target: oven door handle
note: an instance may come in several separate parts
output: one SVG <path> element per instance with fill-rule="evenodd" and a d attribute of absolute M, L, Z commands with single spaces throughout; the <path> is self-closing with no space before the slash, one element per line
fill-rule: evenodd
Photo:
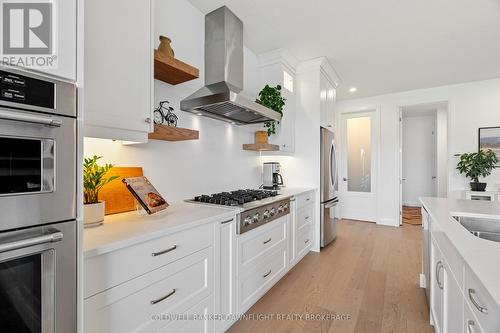
<path fill-rule="evenodd" d="M 34 246 L 49 243 L 62 241 L 63 237 L 63 233 L 59 231 L 55 230 L 55 232 L 46 235 L 25 239 L 8 243 L 0 244 L 0 253 L 7 252 L 15 250 Z"/>
<path fill-rule="evenodd" d="M 0 110 L 0 119 L 17 121 L 34 123 L 44 125 L 56 127 L 62 127 L 62 121 L 61 119 L 49 116 L 35 115 L 28 114 L 4 110 Z"/>

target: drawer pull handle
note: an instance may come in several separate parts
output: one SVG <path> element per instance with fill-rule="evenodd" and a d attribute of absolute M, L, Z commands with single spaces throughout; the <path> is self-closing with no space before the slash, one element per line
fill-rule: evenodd
<path fill-rule="evenodd" d="M 165 250 L 158 252 L 151 253 L 153 257 L 162 255 L 172 251 L 176 249 L 177 247 L 177 245 L 175 245 Z"/>
<path fill-rule="evenodd" d="M 225 224 L 229 223 L 233 221 L 233 219 L 228 219 L 230 220 L 222 221 L 221 224 Z"/>
<path fill-rule="evenodd" d="M 269 243 L 272 239 L 271 236 L 269 239 L 263 242 L 263 244 L 265 244 Z"/>
<path fill-rule="evenodd" d="M 306 244 L 309 243 L 310 240 L 308 239 L 306 239 L 304 243 Z"/>
<path fill-rule="evenodd" d="M 270 269 L 267 273 L 263 275 L 263 278 L 265 278 L 269 276 L 271 274 L 272 270 Z"/>
<path fill-rule="evenodd" d="M 476 333 L 475 328 L 474 328 L 475 326 L 475 322 L 472 320 L 468 320 L 467 323 L 467 332 L 470 333 Z"/>
<path fill-rule="evenodd" d="M 305 220 L 309 220 L 310 218 L 310 216 L 306 216 L 305 219 Z"/>
<path fill-rule="evenodd" d="M 487 308 L 480 305 L 479 304 L 474 297 L 474 294 L 477 292 L 473 289 L 469 288 L 468 291 L 469 297 L 474 306 L 478 309 L 481 313 L 488 314 L 488 310 Z"/>
<path fill-rule="evenodd" d="M 176 290 L 174 287 L 171 292 L 164 296 L 158 299 L 150 301 L 151 305 L 154 305 L 163 301 L 175 294 Z"/>
<path fill-rule="evenodd" d="M 307 197 L 306 201 L 310 201 L 312 199 L 308 198 Z"/>

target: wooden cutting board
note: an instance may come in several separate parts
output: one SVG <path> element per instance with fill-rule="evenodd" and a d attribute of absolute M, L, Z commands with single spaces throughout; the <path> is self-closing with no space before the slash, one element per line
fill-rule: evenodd
<path fill-rule="evenodd" d="M 112 167 L 105 176 L 108 177 L 117 175 L 119 178 L 112 181 L 104 186 L 99 193 L 99 200 L 105 201 L 105 215 L 107 215 L 131 211 L 135 210 L 136 205 L 135 203 L 135 199 L 122 181 L 123 178 L 144 176 L 142 167 Z"/>

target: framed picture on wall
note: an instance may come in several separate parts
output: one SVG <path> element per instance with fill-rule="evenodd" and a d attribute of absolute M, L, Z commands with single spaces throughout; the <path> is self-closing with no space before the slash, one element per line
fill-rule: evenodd
<path fill-rule="evenodd" d="M 486 150 L 490 149 L 494 151 L 500 160 L 500 127 L 485 127 L 483 128 L 479 128 L 478 136 L 478 140 L 479 150 L 483 149 Z M 500 167 L 499 163 L 496 167 Z"/>

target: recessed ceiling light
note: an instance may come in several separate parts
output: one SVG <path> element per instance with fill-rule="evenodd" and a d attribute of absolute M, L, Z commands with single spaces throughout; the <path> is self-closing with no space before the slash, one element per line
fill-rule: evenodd
<path fill-rule="evenodd" d="M 357 89 L 356 87 L 353 87 L 349 88 L 349 90 L 350 93 L 354 93 L 358 90 Z"/>
<path fill-rule="evenodd" d="M 203 115 L 201 112 L 196 114 L 200 116 Z"/>

